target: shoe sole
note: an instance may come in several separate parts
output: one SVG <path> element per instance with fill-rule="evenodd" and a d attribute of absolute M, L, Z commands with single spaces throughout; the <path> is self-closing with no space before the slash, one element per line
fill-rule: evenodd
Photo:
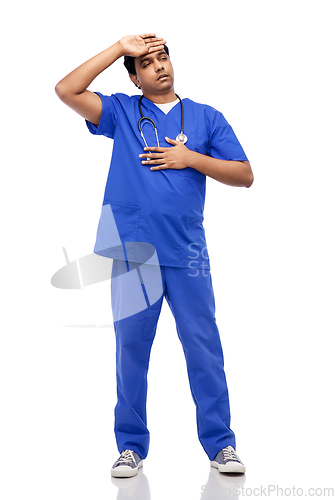
<path fill-rule="evenodd" d="M 111 476 L 114 477 L 131 477 L 135 476 L 138 472 L 139 468 L 143 467 L 143 461 L 140 461 L 136 468 L 131 468 L 128 466 L 119 466 L 114 469 L 111 469 Z"/>
<path fill-rule="evenodd" d="M 247 468 L 243 465 L 236 462 L 229 462 L 226 464 L 220 464 L 214 461 L 211 461 L 211 466 L 218 469 L 220 471 L 218 472 L 229 473 L 245 473 L 246 469 Z"/>

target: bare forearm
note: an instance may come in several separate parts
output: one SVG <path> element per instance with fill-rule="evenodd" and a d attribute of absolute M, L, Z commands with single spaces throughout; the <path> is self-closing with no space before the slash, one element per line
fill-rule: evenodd
<path fill-rule="evenodd" d="M 188 166 L 193 168 L 210 177 L 220 182 L 231 186 L 242 187 L 250 187 L 252 184 L 254 179 L 250 164 L 248 161 L 230 161 L 222 160 L 203 155 L 193 151 L 190 151 L 188 163 Z"/>
<path fill-rule="evenodd" d="M 74 70 L 65 77 L 56 85 L 55 90 L 59 98 L 66 104 L 80 115 L 97 126 L 99 126 L 102 108 L 102 102 L 99 96 L 93 92 L 86 89 L 97 76 L 116 61 L 119 57 L 124 56 L 138 57 L 147 53 L 162 50 L 165 42 L 164 38 L 156 37 L 155 33 L 150 33 L 141 35 L 128 35 L 124 37 L 107 49 L 90 59 Z"/>
<path fill-rule="evenodd" d="M 201 154 L 189 149 L 182 142 L 165 137 L 166 142 L 167 142 L 175 147 L 157 147 L 143 148 L 149 153 L 140 154 L 139 157 L 143 158 L 142 163 L 151 167 L 151 170 L 157 170 L 169 168 L 180 169 L 191 167 L 208 176 L 222 183 L 233 186 L 246 187 L 251 187 L 254 178 L 249 161 L 225 161 Z"/>
<path fill-rule="evenodd" d="M 62 79 L 56 86 L 57 95 L 61 98 L 67 95 L 75 95 L 84 92 L 94 79 L 102 72 L 112 64 L 120 57 L 122 56 L 122 49 L 118 41 L 112 46 L 85 62 Z"/>

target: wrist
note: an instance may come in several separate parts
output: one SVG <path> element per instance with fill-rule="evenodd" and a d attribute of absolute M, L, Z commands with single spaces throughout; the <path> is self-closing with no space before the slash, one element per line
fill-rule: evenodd
<path fill-rule="evenodd" d="M 125 51 L 122 43 L 122 39 L 118 41 L 114 44 L 114 45 L 116 52 L 118 56 L 118 58 L 124 56 L 125 56 Z"/>
<path fill-rule="evenodd" d="M 188 156 L 187 162 L 187 166 L 192 168 L 197 169 L 197 159 L 198 153 L 192 150 L 187 150 L 189 151 Z"/>

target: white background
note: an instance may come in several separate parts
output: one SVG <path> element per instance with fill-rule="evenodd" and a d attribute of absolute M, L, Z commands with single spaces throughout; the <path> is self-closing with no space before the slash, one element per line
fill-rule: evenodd
<path fill-rule="evenodd" d="M 329 1 L 244 1 L 124 2 L 59 0 L 55 5 L 39 1 L 7 3 L 1 20 L 2 174 L 1 191 L 2 251 L 1 412 L 1 463 L 3 498 L 117 498 L 201 498 L 224 498 L 222 488 L 234 484 L 248 488 L 274 484 L 284 488 L 334 487 L 334 353 L 334 154 L 334 52 L 333 3 Z M 232 426 L 237 438 L 237 450 L 247 467 L 246 477 L 230 480 L 212 469 L 197 437 L 194 404 L 191 397 L 184 358 L 171 315 L 165 302 L 152 351 L 149 373 L 148 424 L 151 434 L 150 450 L 140 477 L 123 483 L 124 491 L 111 483 L 109 470 L 118 456 L 113 429 L 116 398 L 114 333 L 110 315 L 108 282 L 77 291 L 53 289 L 50 278 L 65 262 L 62 247 L 66 247 L 70 261 L 92 252 L 112 147 L 110 139 L 90 136 L 83 119 L 61 103 L 53 91 L 57 82 L 73 69 L 125 35 L 152 31 L 166 38 L 175 72 L 176 92 L 219 109 L 232 126 L 253 167 L 255 181 L 251 189 L 228 187 L 208 178 L 205 222 L 220 331 L 231 400 Z M 89 87 L 107 94 L 115 92 L 137 93 L 120 59 Z"/>

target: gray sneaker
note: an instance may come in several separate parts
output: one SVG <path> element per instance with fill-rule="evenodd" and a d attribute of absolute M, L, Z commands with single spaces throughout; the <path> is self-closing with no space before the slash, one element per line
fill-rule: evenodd
<path fill-rule="evenodd" d="M 130 477 L 135 476 L 138 472 L 139 468 L 143 466 L 143 461 L 139 455 L 135 452 L 131 450 L 123 450 L 120 456 L 113 466 L 111 470 L 111 477 Z"/>
<path fill-rule="evenodd" d="M 211 466 L 218 468 L 220 472 L 227 473 L 245 473 L 246 468 L 236 453 L 232 446 L 228 446 L 220 451 L 215 457 L 213 461 L 211 461 Z"/>

